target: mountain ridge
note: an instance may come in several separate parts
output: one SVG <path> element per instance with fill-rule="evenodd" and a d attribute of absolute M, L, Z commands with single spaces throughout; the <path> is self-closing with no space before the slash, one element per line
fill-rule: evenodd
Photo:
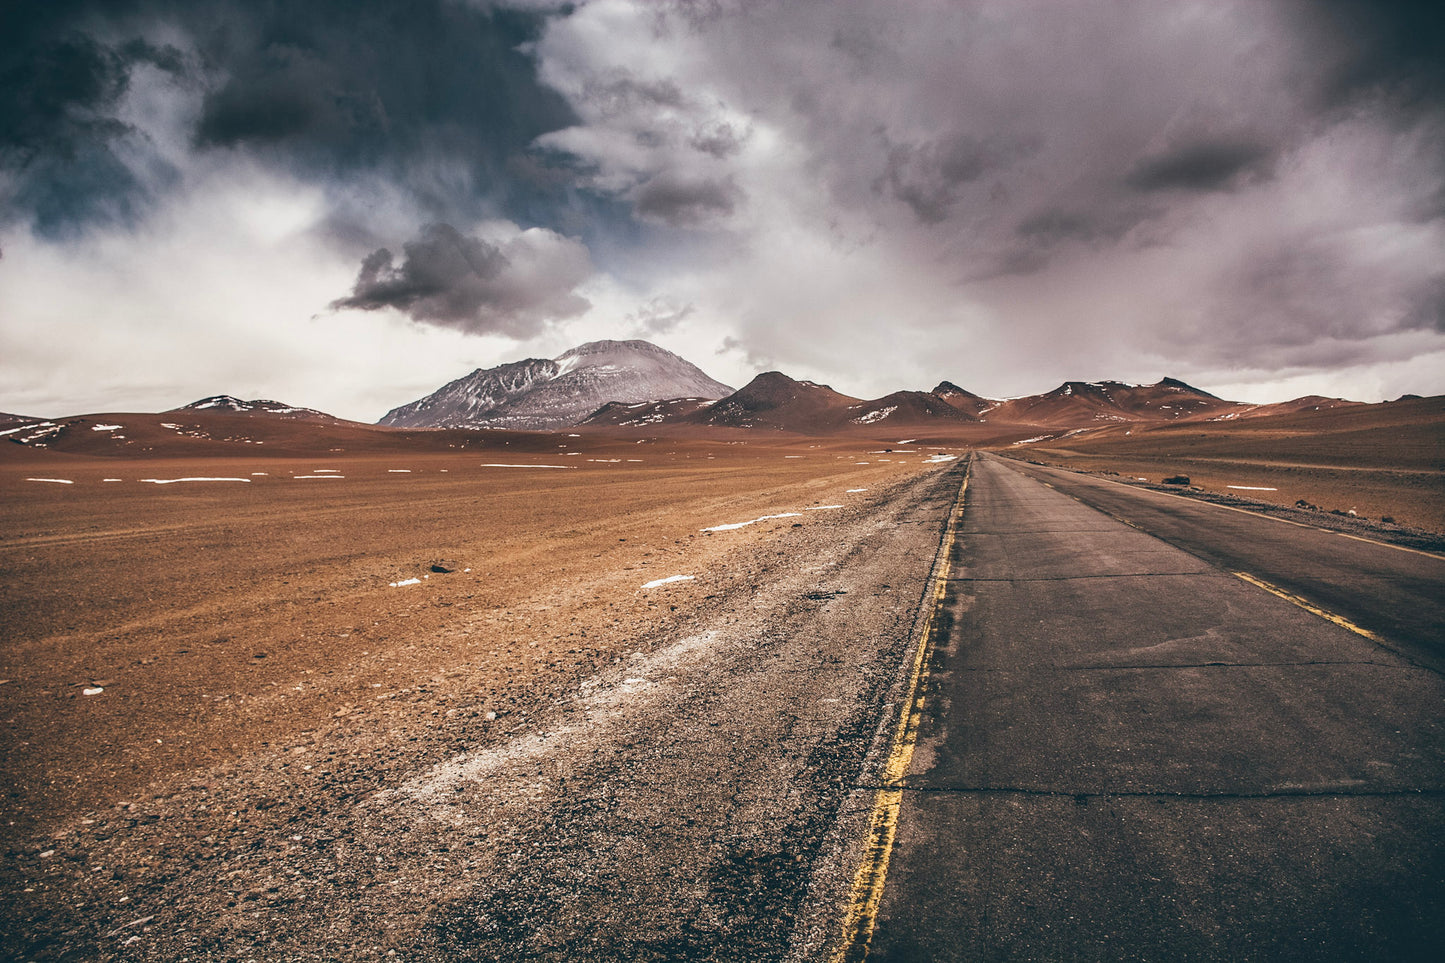
<path fill-rule="evenodd" d="M 603 340 L 579 345 L 552 359 L 532 359 L 476 370 L 422 398 L 389 411 L 377 424 L 389 427 L 424 428 L 504 428 L 518 430 L 549 430 L 577 425 L 609 402 L 634 404 L 689 397 L 711 400 L 731 394 L 734 389 L 708 376 L 701 369 L 672 352 L 642 340 L 619 341 Z"/>

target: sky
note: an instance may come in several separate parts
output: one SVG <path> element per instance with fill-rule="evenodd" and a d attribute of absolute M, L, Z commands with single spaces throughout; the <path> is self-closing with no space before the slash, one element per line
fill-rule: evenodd
<path fill-rule="evenodd" d="M 368 422 L 478 367 L 556 354 L 590 339 L 643 338 L 677 352 L 734 387 L 771 368 L 864 398 L 948 380 L 989 398 L 1045 392 L 1065 380 L 1185 381 L 1233 400 L 1272 402 L 1312 393 L 1370 401 L 1445 393 L 1445 21 L 1438 0 L 675 0 L 309 0 L 24 0 L 0 6 L 0 411 L 34 415 L 163 410 L 216 393 L 281 400 Z"/>

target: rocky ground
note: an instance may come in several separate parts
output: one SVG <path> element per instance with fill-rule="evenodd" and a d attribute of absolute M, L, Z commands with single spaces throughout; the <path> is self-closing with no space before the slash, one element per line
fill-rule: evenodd
<path fill-rule="evenodd" d="M 138 473 L 117 464 L 72 466 L 73 486 L 25 482 L 27 465 L 5 474 L 2 718 L 5 723 L 4 955 L 16 959 L 808 959 L 823 956 L 838 932 L 871 798 L 867 755 L 886 719 L 943 523 L 959 485 L 956 462 L 924 463 L 928 453 L 821 450 L 800 444 L 649 452 L 595 451 L 597 471 L 479 470 L 476 457 L 262 466 L 256 483 L 157 489 L 100 478 Z M 240 465 L 173 466 L 187 474 L 240 475 Z M 307 488 L 299 477 L 325 468 L 348 477 Z"/>

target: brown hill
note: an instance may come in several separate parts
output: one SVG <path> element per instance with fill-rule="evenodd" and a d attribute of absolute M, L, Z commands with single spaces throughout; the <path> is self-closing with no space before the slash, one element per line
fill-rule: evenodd
<path fill-rule="evenodd" d="M 946 380 L 941 382 L 933 389 L 931 393 L 951 406 L 972 416 L 977 417 L 995 405 L 996 403 L 966 390 Z"/>
<path fill-rule="evenodd" d="M 795 380 L 779 372 L 771 371 L 759 375 L 737 392 L 683 419 L 686 423 L 731 428 L 766 428 L 808 434 L 827 430 L 847 420 L 850 406 L 862 404 L 862 400 L 841 394 L 825 385 Z"/>
<path fill-rule="evenodd" d="M 262 399 L 247 401 L 225 394 L 205 398 L 165 412 L 179 414 L 208 411 L 215 413 L 227 413 L 301 420 L 339 421 L 334 416 L 314 409 L 292 406 L 274 400 Z"/>
<path fill-rule="evenodd" d="M 975 423 L 979 420 L 974 415 L 933 393 L 913 391 L 899 391 L 875 400 L 849 406 L 844 421 L 835 425 L 835 428 L 849 428 L 855 426 L 913 426 L 955 423 Z"/>
<path fill-rule="evenodd" d="M 627 428 L 675 424 L 711 406 L 714 402 L 701 398 L 683 398 L 668 400 L 636 403 L 608 402 L 576 426 L 580 428 Z"/>
<path fill-rule="evenodd" d="M 1066 382 L 1048 393 L 998 402 L 984 413 L 985 420 L 1059 428 L 1095 427 L 1108 422 L 1170 422 L 1211 417 L 1237 410 L 1239 406 L 1172 378 L 1165 378 L 1153 385 L 1131 385 L 1115 381 L 1097 382 Z"/>

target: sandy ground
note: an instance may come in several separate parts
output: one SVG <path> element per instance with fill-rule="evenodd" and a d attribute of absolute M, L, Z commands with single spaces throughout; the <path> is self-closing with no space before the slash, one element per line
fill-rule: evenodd
<path fill-rule="evenodd" d="M 266 812 L 282 805 L 290 820 L 309 820 L 322 800 L 354 800 L 468 747 L 512 735 L 596 673 L 623 668 L 662 638 L 676 638 L 694 614 L 722 604 L 716 575 L 756 570 L 756 557 L 784 534 L 807 531 L 890 486 L 947 467 L 925 461 L 932 451 L 877 451 L 857 444 L 772 440 L 747 444 L 572 442 L 583 451 L 572 457 L 410 454 L 173 462 L 74 458 L 0 464 L 0 630 L 0 718 L 4 721 L 3 885 L 13 910 L 3 940 L 10 954 L 105 953 L 55 936 L 91 917 L 126 927 L 128 893 L 173 884 L 176 874 L 236 868 L 227 840 L 285 832 Z M 274 906 L 279 886 L 251 874 L 228 902 Z M 260 769 L 283 779 L 238 796 L 230 787 Z M 150 921 L 135 924 L 104 945 L 122 946 Z M 103 847 L 121 863 L 85 865 Z M 182 478 L 247 478 L 251 481 L 146 482 Z M 77 872 L 106 880 L 103 886 L 77 886 Z M 729 585 L 734 604 L 748 595 L 735 576 Z M 646 584 L 679 575 L 694 576 L 649 589 Z M 145 844 L 125 849 L 129 832 Z"/>
<path fill-rule="evenodd" d="M 1108 471 L 1157 483 L 1167 476 L 1188 476 L 1191 484 L 1220 494 L 1234 494 L 1284 506 L 1302 500 L 1324 512 L 1351 512 L 1378 522 L 1387 517 L 1399 525 L 1445 534 L 1445 425 L 1441 399 L 1433 398 L 1382 406 L 1361 406 L 1336 412 L 1311 412 L 1287 417 L 1225 423 L 1192 424 L 1124 432 L 1118 429 L 1026 446 L 1006 446 L 1004 450 L 1049 464 L 1095 471 Z"/>

